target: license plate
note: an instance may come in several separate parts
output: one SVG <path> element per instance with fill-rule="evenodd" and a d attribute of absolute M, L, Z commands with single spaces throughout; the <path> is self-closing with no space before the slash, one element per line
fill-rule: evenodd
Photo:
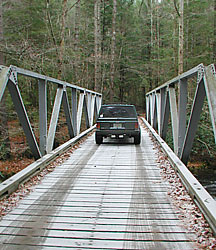
<path fill-rule="evenodd" d="M 113 129 L 119 129 L 123 128 L 122 124 L 120 123 L 114 123 L 113 125 Z"/>

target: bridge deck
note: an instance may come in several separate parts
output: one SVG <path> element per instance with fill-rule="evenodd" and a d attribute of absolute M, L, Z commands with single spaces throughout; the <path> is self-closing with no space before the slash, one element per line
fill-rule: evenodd
<path fill-rule="evenodd" d="M 156 162 L 156 153 L 153 149 L 153 144 L 147 132 L 143 128 L 142 133 L 142 142 L 140 146 L 136 146 L 131 142 L 122 144 L 108 141 L 98 147 L 94 142 L 94 136 L 90 136 L 71 156 L 68 160 L 45 177 L 41 184 L 37 185 L 32 193 L 23 199 L 16 208 L 4 217 L 0 224 L 0 249 L 65 249 L 69 248 L 80 249 L 195 249 L 194 241 L 195 235 L 186 231 L 178 217 L 178 213 L 171 203 L 167 194 L 167 183 L 160 177 L 160 170 Z"/>

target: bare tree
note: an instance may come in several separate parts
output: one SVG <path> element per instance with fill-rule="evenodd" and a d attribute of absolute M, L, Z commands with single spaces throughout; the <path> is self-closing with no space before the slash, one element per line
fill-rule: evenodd
<path fill-rule="evenodd" d="M 58 67 L 59 68 L 58 73 L 58 77 L 56 78 L 61 79 L 62 75 L 63 59 L 65 46 L 64 41 L 65 43 L 65 30 L 66 24 L 65 26 L 66 21 L 67 9 L 67 0 L 62 0 L 62 5 L 63 5 L 62 9 L 61 26 L 61 34 L 59 50 Z"/>
<path fill-rule="evenodd" d="M 10 145 L 8 129 L 8 118 L 7 114 L 6 105 L 5 95 L 4 94 L 0 107 L 0 139 L 1 151 L 0 158 L 1 158 L 5 159 L 10 157 Z M 2 6 L 3 0 L 0 0 L 0 44 L 2 48 L 3 46 L 3 38 L 4 40 L 3 31 L 3 4 Z M 5 61 L 4 59 L 4 55 L 1 51 L 0 54 L 0 65 L 4 65 Z"/>
<path fill-rule="evenodd" d="M 114 83 L 115 65 L 115 58 L 116 40 L 116 24 L 117 6 L 117 1 L 115 0 L 113 0 L 113 8 L 112 25 L 112 33 L 111 50 L 111 57 L 110 74 L 110 99 L 111 103 L 113 101 L 114 93 Z"/>
<path fill-rule="evenodd" d="M 178 61 L 178 74 L 182 74 L 183 72 L 184 54 L 184 0 L 179 0 L 179 10 L 177 6 L 176 0 L 174 0 L 174 5 L 178 16 L 179 22 L 179 44 Z"/>
<path fill-rule="evenodd" d="M 0 43 L 2 48 L 3 42 L 3 5 L 2 7 L 3 0 L 0 0 Z M 3 65 L 4 63 L 4 56 L 2 52 L 0 52 L 0 65 Z"/>
<path fill-rule="evenodd" d="M 95 91 L 96 91 L 100 92 L 101 88 L 101 0 L 95 0 L 94 9 L 94 32 L 95 50 L 95 87 L 94 85 Z"/>
<path fill-rule="evenodd" d="M 75 9 L 75 16 L 74 27 L 75 25 L 74 30 L 75 30 L 74 41 L 74 50 L 76 54 L 76 58 L 77 57 L 80 59 L 78 47 L 79 41 L 80 24 L 80 2 L 77 2 Z M 74 68 L 75 82 L 78 81 L 78 65 L 80 61 L 79 59 L 78 62 L 74 62 Z"/>
<path fill-rule="evenodd" d="M 214 33 L 213 48 L 213 58 L 215 64 L 216 62 L 216 0 L 214 0 Z"/>

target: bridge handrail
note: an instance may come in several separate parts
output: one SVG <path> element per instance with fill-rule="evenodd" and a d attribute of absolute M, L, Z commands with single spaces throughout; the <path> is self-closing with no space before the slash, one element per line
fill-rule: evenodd
<path fill-rule="evenodd" d="M 13 192 L 17 190 L 20 184 L 24 183 L 30 179 L 28 178 L 30 178 L 41 171 L 58 157 L 68 150 L 82 138 L 87 135 L 94 129 L 96 125 L 95 125 L 81 133 L 60 146 L 49 153 L 45 155 L 28 166 L 24 169 L 19 172 L 6 180 L 4 182 L 0 183 L 0 198 L 4 196 L 8 196 L 9 195 Z"/>
<path fill-rule="evenodd" d="M 165 154 L 168 156 L 169 161 L 177 174 L 179 176 L 191 197 L 192 197 L 194 201 L 198 206 L 204 215 L 210 226 L 215 234 L 216 234 L 216 202 L 200 183 L 193 175 L 184 164 L 176 155 L 172 150 L 145 119 L 141 118 L 145 124 L 151 132 L 157 141 L 160 145 Z"/>
<path fill-rule="evenodd" d="M 172 135 L 175 154 L 186 164 L 187 164 L 192 147 L 201 113 L 205 97 L 206 96 L 207 98 L 215 140 L 216 143 L 216 79 L 215 66 L 212 64 L 207 67 L 200 63 L 199 65 L 188 71 L 170 80 L 164 84 L 152 90 L 146 94 L 146 119 L 164 140 L 166 139 L 169 119 L 169 114 L 171 114 Z M 189 120 L 187 123 L 188 83 L 188 79 L 197 76 L 197 85 Z M 178 86 L 178 97 L 177 94 L 177 88 Z"/>
<path fill-rule="evenodd" d="M 47 153 L 51 152 L 53 148 L 57 125 L 60 112 L 61 104 L 63 104 L 68 129 L 69 137 L 72 138 L 79 134 L 81 129 L 82 117 L 84 111 L 86 128 L 90 128 L 93 124 L 94 120 L 94 115 L 98 114 L 102 99 L 102 94 L 88 89 L 77 86 L 67 82 L 63 81 L 37 73 L 11 65 L 10 67 L 0 66 L 0 102 L 2 98 L 6 87 L 8 87 L 14 106 L 23 129 L 28 143 L 35 159 L 38 159 Z M 19 87 L 18 75 L 20 75 L 33 78 L 38 80 L 39 110 L 39 129 L 40 145 L 38 145 L 36 138 L 29 119 Z M 51 117 L 48 130 L 47 125 L 47 83 L 57 84 L 57 88 Z M 71 106 L 67 92 L 68 88 L 71 92 Z M 79 95 L 79 101 L 77 99 L 78 93 Z"/>

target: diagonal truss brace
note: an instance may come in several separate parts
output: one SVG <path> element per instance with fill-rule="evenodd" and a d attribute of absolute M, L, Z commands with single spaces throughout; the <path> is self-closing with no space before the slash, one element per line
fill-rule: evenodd
<path fill-rule="evenodd" d="M 216 143 L 216 74 L 214 65 L 210 65 L 206 67 L 202 64 L 201 64 L 196 67 L 171 80 L 148 93 L 146 97 L 147 111 L 147 120 L 153 128 L 157 129 L 161 137 L 165 140 L 167 131 L 170 113 L 171 113 L 171 120 L 174 148 L 175 154 L 186 164 L 187 164 L 199 122 L 205 97 L 207 98 L 215 140 Z M 187 122 L 187 103 L 188 79 L 194 77 L 197 76 L 197 87 L 188 123 Z M 178 104 L 176 98 L 176 85 L 178 85 Z"/>
<path fill-rule="evenodd" d="M 35 136 L 28 117 L 24 104 L 22 100 L 20 92 L 17 84 L 15 78 L 13 79 L 9 79 L 8 83 L 7 84 L 14 106 L 18 115 L 19 120 L 22 126 L 28 142 L 30 148 L 33 154 L 36 159 L 40 158 L 42 156 L 39 149 Z"/>
<path fill-rule="evenodd" d="M 80 133 L 82 120 L 82 113 L 84 110 L 86 127 L 88 128 L 93 124 L 94 118 L 94 114 L 97 115 L 101 104 L 101 94 L 66 82 L 23 69 L 13 66 L 8 67 L 0 66 L 0 102 L 6 89 L 7 85 L 20 121 L 27 139 L 29 145 L 35 159 L 39 158 L 43 155 L 52 151 L 55 137 L 58 120 L 61 107 L 62 103 L 64 110 L 70 138 L 76 136 Z M 18 74 L 26 77 L 30 77 L 38 80 L 39 106 L 39 135 L 40 147 L 39 147 L 27 114 L 18 85 L 17 76 Z M 56 94 L 48 131 L 47 134 L 47 89 L 48 83 L 57 84 L 58 88 Z M 67 91 L 70 88 L 71 102 L 69 101 Z M 77 106 L 77 96 L 80 95 L 78 107 Z"/>

